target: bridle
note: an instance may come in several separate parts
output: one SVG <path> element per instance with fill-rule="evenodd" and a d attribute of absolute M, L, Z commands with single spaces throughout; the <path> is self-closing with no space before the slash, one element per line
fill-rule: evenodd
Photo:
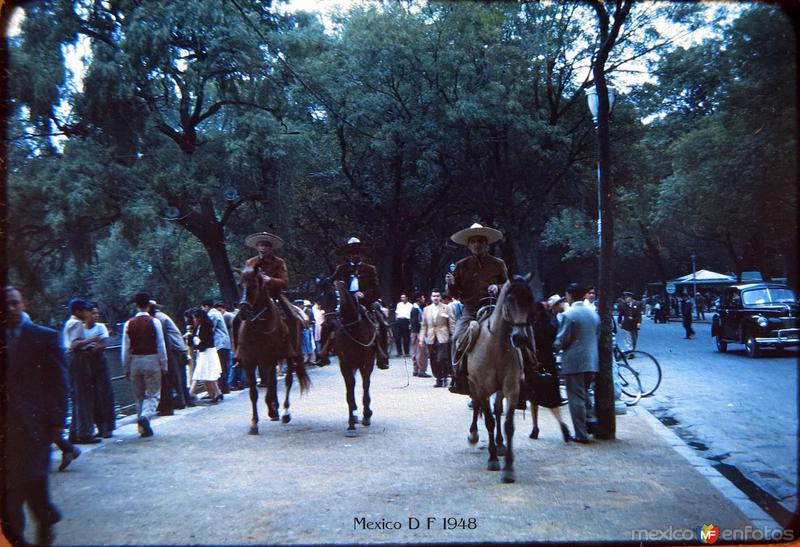
<path fill-rule="evenodd" d="M 366 348 L 372 346 L 377 337 L 378 329 L 366 317 L 361 317 L 357 315 L 356 319 L 347 323 L 339 323 L 338 330 L 342 331 L 351 341 L 360 346 Z M 353 336 L 348 330 L 348 328 L 358 324 L 365 320 L 371 326 L 373 330 L 371 338 L 367 343 L 362 342 Z M 337 324 L 340 317 L 338 309 L 341 301 L 341 296 L 338 289 L 331 283 L 332 290 L 336 294 L 337 310 L 324 313 L 326 320 L 329 316 L 337 318 Z"/>
<path fill-rule="evenodd" d="M 257 313 L 252 317 L 248 319 L 244 319 L 244 322 L 252 324 L 258 321 L 267 321 L 267 318 L 260 317 L 269 309 L 269 305 L 265 304 L 263 308 Z M 253 306 L 247 299 L 248 292 L 248 288 L 247 284 L 243 284 L 243 289 L 242 296 L 240 301 L 240 305 L 247 305 L 252 311 Z M 264 332 L 264 334 L 269 334 L 275 331 L 278 327 L 278 323 L 276 322 L 272 329 Z M 268 294 L 265 298 L 271 298 Z"/>

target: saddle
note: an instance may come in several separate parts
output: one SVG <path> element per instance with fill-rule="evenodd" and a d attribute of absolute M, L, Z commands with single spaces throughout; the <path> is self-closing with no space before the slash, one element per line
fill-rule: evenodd
<path fill-rule="evenodd" d="M 458 339 L 454 341 L 454 362 L 459 363 L 468 352 L 472 350 L 479 338 L 481 327 L 488 319 L 491 315 L 491 310 L 486 310 L 485 307 L 478 310 L 477 319 L 471 321 L 461 333 Z"/>

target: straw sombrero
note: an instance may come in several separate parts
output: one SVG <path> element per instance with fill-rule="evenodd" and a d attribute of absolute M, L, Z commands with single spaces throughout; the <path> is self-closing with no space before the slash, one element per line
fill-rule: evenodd
<path fill-rule="evenodd" d="M 272 249 L 278 249 L 282 247 L 284 243 L 281 238 L 273 234 L 265 232 L 260 232 L 249 235 L 245 240 L 247 246 L 255 249 L 258 243 L 262 241 L 266 241 L 272 244 Z"/>
<path fill-rule="evenodd" d="M 451 236 L 451 240 L 456 243 L 462 245 L 466 245 L 470 237 L 477 236 L 485 236 L 490 244 L 500 240 L 503 238 L 502 233 L 498 230 L 491 228 L 485 227 L 478 223 L 474 223 L 468 228 L 458 231 Z"/>
<path fill-rule="evenodd" d="M 340 256 L 345 256 L 352 252 L 366 252 L 366 245 L 359 240 L 359 239 L 355 237 L 351 237 L 346 244 L 340 247 L 336 250 L 336 254 Z"/>

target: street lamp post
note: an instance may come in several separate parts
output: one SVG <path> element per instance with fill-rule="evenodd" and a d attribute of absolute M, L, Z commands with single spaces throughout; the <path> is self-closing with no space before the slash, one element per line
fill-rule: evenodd
<path fill-rule="evenodd" d="M 613 90 L 607 86 L 603 70 L 595 70 L 595 87 L 587 90 L 587 100 L 597 132 L 598 161 L 597 168 L 598 234 L 599 253 L 598 264 L 598 300 L 601 323 L 599 346 L 599 367 L 595 383 L 595 405 L 598 425 L 595 437 L 606 439 L 615 439 L 615 418 L 614 387 L 612 363 L 612 284 L 611 267 L 613 256 L 613 219 L 611 206 L 612 188 L 610 177 L 610 154 L 609 117 L 614 98 Z"/>
<path fill-rule="evenodd" d="M 692 251 L 691 255 L 693 275 L 692 280 L 693 278 L 693 296 L 696 302 L 697 298 L 697 294 L 696 271 L 696 255 L 694 251 Z"/>

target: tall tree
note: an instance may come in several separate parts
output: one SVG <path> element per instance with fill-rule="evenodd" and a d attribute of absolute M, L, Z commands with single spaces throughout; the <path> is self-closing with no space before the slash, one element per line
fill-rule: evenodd
<path fill-rule="evenodd" d="M 101 146 L 111 161 L 104 166 L 127 168 L 136 192 L 136 201 L 180 225 L 196 237 L 206 250 L 225 301 L 237 299 L 226 246 L 225 225 L 245 202 L 263 200 L 266 195 L 254 192 L 229 192 L 230 199 L 222 199 L 222 189 L 230 183 L 230 174 L 243 166 L 230 164 L 225 140 L 240 113 L 262 114 L 261 135 L 287 132 L 287 125 L 274 122 L 283 118 L 285 75 L 278 51 L 270 46 L 270 33 L 280 30 L 289 21 L 271 12 L 269 3 L 241 0 L 223 3 L 199 0 L 179 4 L 154 0 L 136 3 L 55 0 L 30 5 L 26 12 L 16 69 L 25 77 L 33 77 L 35 63 L 43 60 L 62 69 L 29 85 L 20 85 L 15 99 L 28 108 L 30 124 L 55 126 L 68 138 Z M 76 42 L 80 38 L 92 48 L 86 63 L 82 89 L 71 92 L 64 82 L 62 46 Z M 116 210 L 129 203 L 128 196 L 113 191 L 115 179 L 108 173 L 94 178 L 107 191 L 96 193 L 95 210 Z M 276 170 L 262 163 L 240 178 L 263 181 L 276 177 Z M 63 115 L 65 103 L 72 107 Z M 150 222 L 159 218 L 151 213 Z"/>

